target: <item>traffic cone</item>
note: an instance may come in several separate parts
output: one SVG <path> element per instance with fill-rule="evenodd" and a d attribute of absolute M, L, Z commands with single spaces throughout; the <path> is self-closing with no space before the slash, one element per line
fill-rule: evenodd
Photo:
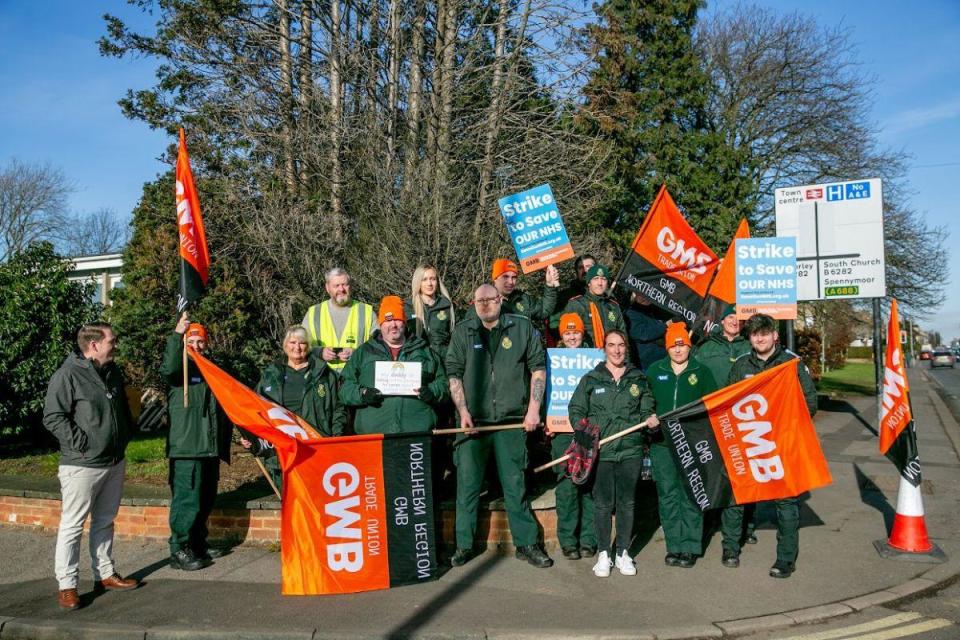
<path fill-rule="evenodd" d="M 936 563 L 945 561 L 946 557 L 942 550 L 930 540 L 927 531 L 920 487 L 914 485 L 901 475 L 900 479 L 896 512 L 892 529 L 888 540 L 876 540 L 874 545 L 880 555 L 887 558 Z"/>

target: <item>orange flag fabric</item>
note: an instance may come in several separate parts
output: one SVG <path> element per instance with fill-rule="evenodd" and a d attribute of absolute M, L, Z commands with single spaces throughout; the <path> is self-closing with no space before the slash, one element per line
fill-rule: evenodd
<path fill-rule="evenodd" d="M 176 181 L 175 189 L 180 259 L 180 284 L 177 303 L 178 313 L 183 312 L 189 304 L 200 298 L 205 290 L 209 275 L 209 255 L 198 196 L 194 185 L 185 138 L 184 129 L 179 130 L 179 147 L 175 173 Z"/>
<path fill-rule="evenodd" d="M 741 219 L 737 229 L 729 245 L 724 258 L 717 268 L 716 275 L 711 283 L 698 318 L 697 324 L 694 328 L 694 334 L 698 340 L 708 335 L 713 328 L 722 320 L 721 314 L 728 306 L 736 304 L 736 240 L 750 237 L 749 225 L 746 219 Z"/>
<path fill-rule="evenodd" d="M 430 434 L 421 434 L 386 438 L 382 435 L 323 438 L 312 426 L 288 410 L 256 394 L 193 349 L 189 353 L 232 423 L 273 444 L 284 472 L 281 523 L 282 594 L 287 595 L 327 594 L 360 592 L 432 580 L 437 578 L 430 462 Z"/>
<path fill-rule="evenodd" d="M 883 381 L 879 450 L 885 455 L 901 433 L 913 420 L 911 407 L 909 401 L 909 387 L 904 362 L 904 356 L 900 341 L 900 327 L 897 301 L 893 298 L 888 326 Z"/>
<path fill-rule="evenodd" d="M 661 428 L 691 498 L 703 510 L 791 497 L 831 483 L 832 478 L 804 398 L 797 374 L 798 359 L 794 359 L 708 395 L 696 402 L 661 416 Z"/>
<path fill-rule="evenodd" d="M 631 250 L 617 279 L 619 283 L 651 300 L 654 304 L 682 318 L 690 326 L 695 326 L 705 296 L 719 260 L 706 243 L 702 241 L 683 216 L 663 184 L 631 245 Z"/>

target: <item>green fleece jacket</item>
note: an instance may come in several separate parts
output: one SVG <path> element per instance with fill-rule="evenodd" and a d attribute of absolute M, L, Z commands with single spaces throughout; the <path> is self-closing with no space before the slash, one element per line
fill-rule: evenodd
<path fill-rule="evenodd" d="M 447 375 L 462 381 L 468 410 L 475 424 L 499 424 L 522 421 L 528 408 L 531 373 L 546 369 L 546 356 L 539 335 L 527 317 L 502 312 L 497 327 L 484 332 L 480 319 L 475 315 L 458 324 L 453 333 L 446 361 Z"/>
<path fill-rule="evenodd" d="M 197 458 L 218 457 L 226 462 L 230 462 L 230 442 L 232 426 L 192 359 L 188 363 L 187 383 L 188 387 L 188 405 L 184 407 L 183 394 L 183 369 L 182 360 L 183 338 L 181 334 L 174 333 L 168 336 L 160 371 L 170 388 L 168 395 L 168 414 L 170 423 L 166 446 L 168 458 Z"/>
<path fill-rule="evenodd" d="M 316 429 L 325 437 L 344 435 L 347 422 L 346 410 L 338 396 L 337 376 L 319 356 L 321 349 L 313 349 L 308 357 L 310 365 L 304 379 L 304 391 L 300 416 Z M 282 406 L 283 394 L 287 367 L 286 358 L 282 357 L 268 365 L 263 371 L 256 388 L 257 393 Z"/>
<path fill-rule="evenodd" d="M 601 362 L 581 379 L 568 405 L 568 415 L 571 425 L 577 426 L 583 418 L 600 427 L 600 439 L 604 438 L 640 423 L 654 413 L 654 399 L 645 375 L 637 368 L 629 365 L 618 384 L 607 368 L 605 362 Z M 599 457 L 600 461 L 620 461 L 643 456 L 645 437 L 644 430 L 638 430 L 602 446 Z"/>
<path fill-rule="evenodd" d="M 627 329 L 620 306 L 611 296 L 596 296 L 588 292 L 572 299 L 567 303 L 564 313 L 577 313 L 583 322 L 585 335 L 584 340 L 584 346 L 595 346 L 601 349 L 603 345 L 597 345 L 594 335 L 591 308 L 591 303 L 595 304 L 601 316 L 601 321 L 604 331 L 619 330 L 626 333 Z"/>
<path fill-rule="evenodd" d="M 706 341 L 694 350 L 692 357 L 696 359 L 710 370 L 716 382 L 721 385 L 726 384 L 730 370 L 737 358 L 752 350 L 749 341 L 742 336 L 738 335 L 731 341 L 726 338 L 721 331 L 709 335 Z"/>
<path fill-rule="evenodd" d="M 391 433 L 417 433 L 428 432 L 436 425 L 437 417 L 434 407 L 450 397 L 446 372 L 443 363 L 422 338 L 408 337 L 396 357 L 396 362 L 419 362 L 421 366 L 421 397 L 409 396 L 384 396 L 377 405 L 368 405 L 361 394 L 363 388 L 376 388 L 375 379 L 376 362 L 394 362 L 390 351 L 382 339 L 378 329 L 351 357 L 341 375 L 340 399 L 346 406 L 357 407 L 354 426 L 356 434 Z"/>
<path fill-rule="evenodd" d="M 424 303 L 423 335 L 419 336 L 427 341 L 430 347 L 442 362 L 445 358 L 451 335 L 451 324 L 450 319 L 454 312 L 453 306 L 450 300 L 442 296 L 438 296 L 434 304 L 429 306 Z M 417 323 L 412 301 L 408 299 L 404 304 L 405 312 L 408 319 L 407 324 L 407 334 L 411 336 L 417 335 Z"/>
<path fill-rule="evenodd" d="M 656 412 L 659 416 L 697 400 L 719 388 L 710 370 L 703 364 L 691 357 L 688 361 L 687 367 L 678 375 L 673 372 L 670 357 L 655 361 L 646 371 L 656 403 Z"/>
<path fill-rule="evenodd" d="M 50 380 L 45 399 L 43 419 L 44 427 L 56 437 L 60 444 L 60 464 L 88 467 L 107 467 L 115 465 L 124 458 L 126 446 L 130 438 L 133 423 L 126 397 L 124 382 L 119 368 L 113 363 L 109 363 L 99 372 L 93 362 L 76 353 L 70 353 Z"/>

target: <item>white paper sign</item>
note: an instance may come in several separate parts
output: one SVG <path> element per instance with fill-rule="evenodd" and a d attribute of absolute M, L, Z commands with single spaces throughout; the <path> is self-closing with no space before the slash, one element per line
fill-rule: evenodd
<path fill-rule="evenodd" d="M 384 395 L 403 395 L 416 396 L 421 384 L 422 365 L 418 362 L 378 361 L 375 365 L 375 387 Z"/>

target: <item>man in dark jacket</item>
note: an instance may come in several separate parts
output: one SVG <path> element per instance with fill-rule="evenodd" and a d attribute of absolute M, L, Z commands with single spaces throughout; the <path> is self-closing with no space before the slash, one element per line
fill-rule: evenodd
<path fill-rule="evenodd" d="M 517 557 L 539 568 L 551 567 L 553 562 L 538 544 L 539 529 L 528 502 L 524 475 L 527 462 L 526 433 L 534 430 L 540 425 L 540 408 L 544 397 L 546 377 L 546 359 L 539 334 L 527 318 L 512 314 L 501 314 L 501 298 L 496 287 L 484 284 L 475 293 L 475 315 L 458 324 L 453 333 L 447 356 L 447 370 L 451 395 L 459 416 L 461 427 L 471 430 L 476 426 L 522 422 L 525 430 L 512 429 L 480 434 L 474 431 L 457 442 L 453 458 L 457 467 L 456 537 L 457 550 L 451 559 L 452 566 L 461 566 L 473 556 L 480 494 L 485 470 L 490 453 L 494 453 Z"/>
<path fill-rule="evenodd" d="M 357 434 L 390 433 L 426 433 L 436 426 L 437 418 L 436 407 L 448 398 L 448 384 L 444 366 L 423 338 L 406 336 L 406 316 L 402 300 L 396 296 L 385 296 L 381 302 L 378 314 L 379 329 L 357 349 L 342 373 L 340 398 L 344 405 L 357 408 L 354 425 Z M 376 385 L 377 364 L 381 362 L 418 363 L 420 367 L 420 381 L 416 395 L 384 395 Z"/>
<path fill-rule="evenodd" d="M 538 328 L 544 327 L 544 321 L 549 319 L 556 309 L 560 284 L 558 270 L 552 265 L 547 267 L 544 274 L 546 284 L 542 298 L 537 298 L 517 287 L 519 272 L 519 268 L 516 263 L 508 259 L 496 259 L 493 263 L 491 273 L 492 282 L 498 293 L 501 300 L 502 312 L 526 317 Z M 476 319 L 478 310 L 475 306 L 471 306 L 464 315 L 464 319 Z"/>
<path fill-rule="evenodd" d="M 743 330 L 750 342 L 751 351 L 737 359 L 734 363 L 727 381 L 728 385 L 751 377 L 799 356 L 781 347 L 778 342 L 779 337 L 774 319 L 768 315 L 758 314 L 748 319 Z M 772 578 L 788 578 L 794 572 L 799 546 L 799 500 L 795 497 L 775 501 L 777 517 L 777 559 L 769 573 Z M 733 568 L 739 566 L 740 540 L 743 533 L 744 506 L 724 508 L 722 515 L 723 565 Z M 806 366 L 801 363 L 797 369 L 800 383 L 811 418 L 817 412 L 817 395 L 815 385 Z"/>
<path fill-rule="evenodd" d="M 669 314 L 655 306 L 648 300 L 639 294 L 633 292 L 629 293 L 629 304 L 625 306 L 623 314 L 628 329 L 631 351 L 631 359 L 642 371 L 646 371 L 652 363 L 667 356 L 664 344 L 664 339 L 666 324 Z"/>
<path fill-rule="evenodd" d="M 209 547 L 207 542 L 208 530 L 206 524 L 216 498 L 221 459 L 229 464 L 231 425 L 196 365 L 189 360 L 186 377 L 188 401 L 185 407 L 182 350 L 185 344 L 201 353 L 206 352 L 208 339 L 207 331 L 201 324 L 189 322 L 187 313 L 183 313 L 173 333 L 167 340 L 161 371 L 170 387 L 168 399 L 169 430 L 167 444 L 169 463 L 168 483 L 171 489 L 171 499 L 169 512 L 171 567 L 188 571 L 200 569 L 212 564 L 212 558 L 220 557 L 221 551 Z"/>
<path fill-rule="evenodd" d="M 606 331 L 617 329 L 626 333 L 627 329 L 622 312 L 618 303 L 609 293 L 608 281 L 609 271 L 604 265 L 594 264 L 586 274 L 586 290 L 584 295 L 572 298 L 566 305 L 564 313 L 576 313 L 583 322 L 585 334 L 584 341 L 595 348 L 603 348 Z"/>
<path fill-rule="evenodd" d="M 58 603 L 62 609 L 73 610 L 80 607 L 78 591 L 80 543 L 84 522 L 90 514 L 90 546 L 96 590 L 127 590 L 140 586 L 138 581 L 124 578 L 116 572 L 113 557 L 113 523 L 119 509 L 125 470 L 125 450 L 130 437 L 132 418 L 128 406 L 122 375 L 114 360 L 117 339 L 110 324 L 98 322 L 85 325 L 79 330 L 77 338 L 78 353 L 71 353 L 51 378 L 45 398 L 43 424 L 60 442 L 60 460 L 58 473 L 61 489 L 62 506 L 55 553 L 55 571 L 59 586 Z"/>

